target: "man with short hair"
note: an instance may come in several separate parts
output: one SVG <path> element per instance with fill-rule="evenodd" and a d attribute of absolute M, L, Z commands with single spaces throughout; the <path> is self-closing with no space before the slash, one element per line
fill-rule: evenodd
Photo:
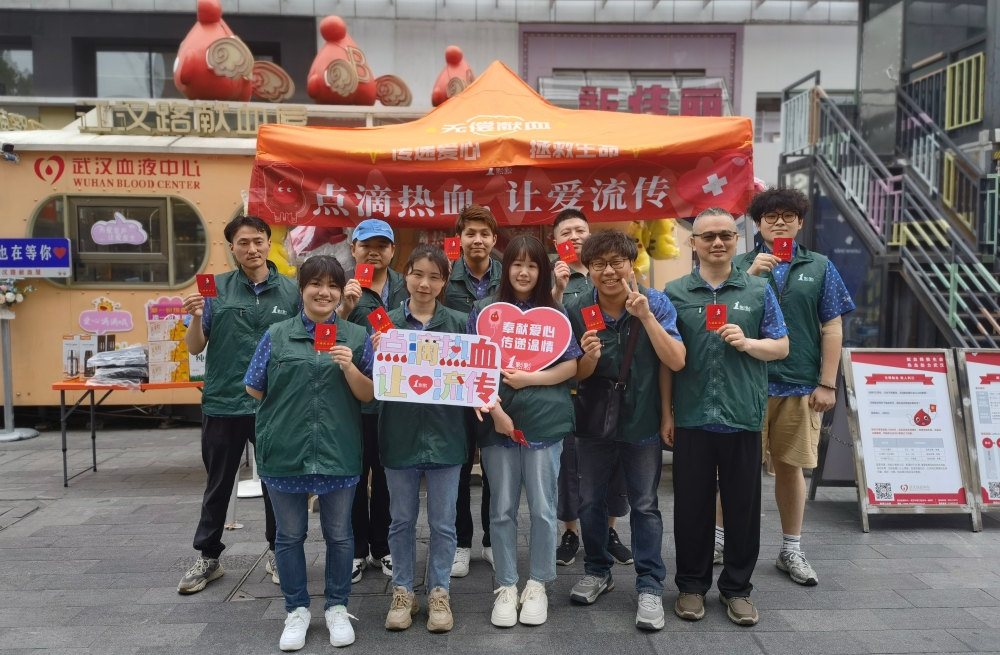
<path fill-rule="evenodd" d="M 720 208 L 708 208 L 694 220 L 691 242 L 701 264 L 688 275 L 668 283 L 665 292 L 677 309 L 677 327 L 688 349 L 684 368 L 666 379 L 672 393 L 673 417 L 664 412 L 670 435 L 666 443 L 673 446 L 674 528 L 677 572 L 674 579 L 679 592 L 674 612 L 683 619 L 696 620 L 705 617 L 704 596 L 711 587 L 717 471 L 721 502 L 730 534 L 717 587 L 729 618 L 738 625 L 755 625 L 760 617 L 750 598 L 752 575 L 759 551 L 761 488 L 761 437 L 767 393 L 767 363 L 788 355 L 788 338 L 778 301 L 765 280 L 745 273 L 732 265 L 739 233 L 732 215 Z"/>
<path fill-rule="evenodd" d="M 664 628 L 662 597 L 665 569 L 661 555 L 662 520 L 656 495 L 662 467 L 661 439 L 663 434 L 661 385 L 662 368 L 679 369 L 684 366 L 685 347 L 675 326 L 676 313 L 669 299 L 662 293 L 638 285 L 633 268 L 639 250 L 629 236 L 619 230 L 608 230 L 592 235 L 584 242 L 581 259 L 589 271 L 594 289 L 571 300 L 567 309 L 575 337 L 580 340 L 584 355 L 579 358 L 577 376 L 582 394 L 591 376 L 615 382 L 620 378 L 625 351 L 631 335 L 637 334 L 634 358 L 628 370 L 615 434 L 609 439 L 579 438 L 576 443 L 581 497 L 580 520 L 585 551 L 585 575 L 572 589 L 569 600 L 581 604 L 591 604 L 614 586 L 611 570 L 614 561 L 608 551 L 608 511 L 606 502 L 608 485 L 617 458 L 624 470 L 629 506 L 638 602 L 635 624 L 639 629 L 656 630 Z M 582 310 L 598 304 L 605 326 L 602 330 L 589 329 Z"/>
<path fill-rule="evenodd" d="M 498 239 L 498 226 L 495 218 L 487 207 L 470 204 L 461 210 L 456 220 L 455 231 L 461 242 L 462 258 L 453 264 L 450 277 L 446 288 L 444 306 L 468 314 L 474 302 L 496 292 L 499 287 L 502 275 L 502 264 L 489 256 Z M 457 547 L 451 577 L 463 577 L 469 574 L 474 527 L 471 509 L 471 474 L 477 448 L 475 415 L 472 409 L 465 413 L 468 459 L 460 471 L 456 519 Z M 490 496 L 489 483 L 484 468 L 481 472 L 482 494 L 480 511 L 483 530 L 482 542 L 484 559 L 493 565 L 489 518 Z"/>
<path fill-rule="evenodd" d="M 577 260 L 568 264 L 560 258 L 555 261 L 553 273 L 554 277 L 553 298 L 558 302 L 568 303 L 582 294 L 592 293 L 593 287 L 590 282 L 589 271 L 580 258 L 584 242 L 591 236 L 589 223 L 584 213 L 576 209 L 565 209 L 554 219 L 553 230 L 554 241 L 556 245 L 572 241 Z M 577 467 L 576 436 L 569 433 L 564 439 L 558 481 L 558 495 L 557 520 L 564 522 L 564 531 L 557 552 L 556 563 L 566 567 L 574 562 L 580 546 L 580 533 L 578 525 L 580 501 L 579 477 Z M 623 469 L 619 460 L 613 466 L 607 494 L 608 510 L 608 551 L 617 564 L 624 565 L 633 564 L 632 551 L 622 543 L 615 529 L 616 517 L 628 515 L 629 509 Z M 576 381 L 570 380 L 572 393 L 576 393 Z"/>
<path fill-rule="evenodd" d="M 247 394 L 243 380 L 257 345 L 270 325 L 297 315 L 299 306 L 297 282 L 278 273 L 275 265 L 267 260 L 270 247 L 271 228 L 256 216 L 237 216 L 226 225 L 224 235 L 237 266 L 236 270 L 214 275 L 218 297 L 206 298 L 197 292 L 184 297 L 183 306 L 189 317 L 185 340 L 189 353 L 196 355 L 207 350 L 202 406 L 202 454 L 208 477 L 193 546 L 202 553 L 178 584 L 178 593 L 191 594 L 204 589 L 207 584 L 223 575 L 224 569 L 219 559 L 225 547 L 221 540 L 232 491 L 247 442 L 255 443 L 255 413 L 259 403 Z M 270 549 L 265 567 L 275 583 L 279 582 L 274 556 L 275 525 L 273 511 L 266 487 L 262 485 L 265 513 L 265 533 Z"/>
<path fill-rule="evenodd" d="M 763 451 L 770 451 L 775 473 L 775 496 L 784 538 L 775 566 L 801 585 L 817 585 L 818 577 L 801 550 L 801 533 L 806 497 L 803 469 L 817 467 L 821 413 L 835 406 L 837 378 L 842 342 L 842 316 L 856 308 L 838 272 L 829 259 L 794 242 L 809 208 L 809 200 L 797 189 L 772 189 L 756 194 L 747 210 L 763 238 L 763 244 L 732 262 L 742 270 L 766 280 L 777 297 L 788 327 L 789 357 L 768 364 L 768 401 L 762 435 Z M 775 239 L 792 239 L 789 262 L 775 255 Z"/>
<path fill-rule="evenodd" d="M 352 576 L 352 583 L 360 582 L 365 566 L 381 569 L 384 575 L 392 577 L 392 560 L 388 543 L 388 532 L 391 521 L 389 493 L 384 469 L 380 461 L 378 441 L 378 400 L 362 404 L 362 482 L 370 480 L 370 498 L 367 484 L 362 484 L 355 495 L 352 513 L 355 548 Z M 363 289 L 356 278 L 349 279 L 343 291 L 341 304 L 336 311 L 340 317 L 365 328 L 370 335 L 374 330 L 368 316 L 380 307 L 387 311 L 400 307 L 408 297 L 404 276 L 389 267 L 395 253 L 394 232 L 387 222 L 376 219 L 368 219 L 358 224 L 352 235 L 351 250 L 357 264 L 371 264 L 374 268 L 371 286 Z"/>

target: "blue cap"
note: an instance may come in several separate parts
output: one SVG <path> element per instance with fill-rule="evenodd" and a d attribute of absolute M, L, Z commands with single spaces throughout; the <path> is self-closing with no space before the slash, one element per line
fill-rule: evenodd
<path fill-rule="evenodd" d="M 376 219 L 368 219 L 360 223 L 355 229 L 352 236 L 353 240 L 364 241 L 376 237 L 384 237 L 394 243 L 394 237 L 393 230 L 387 222 Z"/>

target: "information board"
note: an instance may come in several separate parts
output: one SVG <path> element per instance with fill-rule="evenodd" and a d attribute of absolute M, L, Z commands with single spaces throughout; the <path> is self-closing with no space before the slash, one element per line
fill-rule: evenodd
<path fill-rule="evenodd" d="M 957 354 L 962 388 L 963 404 L 966 408 L 965 419 L 973 480 L 973 488 L 978 490 L 977 498 L 981 511 L 1000 511 L 1000 350 L 959 350 Z"/>
<path fill-rule="evenodd" d="M 1 238 L 0 243 L 0 278 L 67 278 L 72 274 L 70 240 L 66 238 Z"/>
<path fill-rule="evenodd" d="M 868 513 L 970 513 L 975 531 L 979 529 L 979 516 L 972 494 L 964 426 L 957 411 L 958 389 L 951 352 L 947 350 L 908 350 L 844 349 L 843 362 L 860 502 L 864 530 L 868 532 Z"/>

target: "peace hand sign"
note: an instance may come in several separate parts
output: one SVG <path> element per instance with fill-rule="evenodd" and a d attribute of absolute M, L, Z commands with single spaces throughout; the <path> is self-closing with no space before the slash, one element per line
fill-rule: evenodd
<path fill-rule="evenodd" d="M 639 292 L 634 272 L 632 272 L 628 280 L 621 278 L 622 283 L 627 290 L 628 296 L 625 305 L 626 310 L 632 315 L 641 320 L 645 319 L 649 315 L 650 311 L 647 297 Z"/>

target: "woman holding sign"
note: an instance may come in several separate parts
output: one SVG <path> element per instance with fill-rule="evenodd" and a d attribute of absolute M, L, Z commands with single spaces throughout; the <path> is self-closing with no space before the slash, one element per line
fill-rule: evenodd
<path fill-rule="evenodd" d="M 325 616 L 332 646 L 348 646 L 355 638 L 346 607 L 350 591 L 354 545 L 350 519 L 353 500 L 361 469 L 361 416 L 359 402 L 369 402 L 374 395 L 371 377 L 373 347 L 364 329 L 334 315 L 346 282 L 344 271 L 335 258 L 321 256 L 308 259 L 298 270 L 303 309 L 300 315 L 271 326 L 258 345 L 244 380 L 248 394 L 260 400 L 256 424 L 258 471 L 272 498 L 277 526 L 275 553 L 287 615 L 280 643 L 281 651 L 302 649 L 311 618 L 304 549 L 308 520 L 308 494 L 319 496 L 321 526 L 326 544 Z"/>
<path fill-rule="evenodd" d="M 393 561 L 393 599 L 384 625 L 390 630 L 405 630 L 420 609 L 413 588 L 416 565 L 416 526 L 420 503 L 420 480 L 422 472 L 426 478 L 428 523 L 430 530 L 430 552 L 427 572 L 428 606 L 427 629 L 432 632 L 446 632 L 453 628 L 449 594 L 450 577 L 457 544 L 455 521 L 460 470 L 467 458 L 463 406 L 434 403 L 383 402 L 380 408 L 378 436 L 380 459 L 385 469 L 389 492 L 391 521 L 388 538 Z M 467 320 L 466 314 L 447 308 L 439 300 L 450 275 L 448 261 L 442 251 L 430 246 L 420 246 L 413 251 L 404 270 L 409 299 L 388 313 L 391 328 L 464 334 Z M 376 347 L 383 333 L 379 332 L 372 337 Z"/>
<path fill-rule="evenodd" d="M 488 336 L 500 346 L 504 371 L 497 404 L 484 408 L 486 415 L 478 434 L 481 458 L 491 483 L 491 535 L 498 588 L 491 620 L 498 627 L 512 627 L 517 621 L 529 625 L 540 625 L 547 619 L 547 599 L 544 584 L 556 578 L 557 517 L 556 512 L 557 486 L 562 439 L 574 429 L 574 410 L 567 381 L 576 373 L 576 359 L 583 354 L 574 338 L 564 308 L 551 297 L 551 265 L 540 241 L 531 236 L 517 236 L 508 244 L 503 257 L 503 275 L 498 292 L 475 303 L 468 322 L 469 332 Z M 530 577 L 519 599 L 517 592 L 517 517 L 522 483 L 526 490 L 531 522 L 530 549 Z"/>

